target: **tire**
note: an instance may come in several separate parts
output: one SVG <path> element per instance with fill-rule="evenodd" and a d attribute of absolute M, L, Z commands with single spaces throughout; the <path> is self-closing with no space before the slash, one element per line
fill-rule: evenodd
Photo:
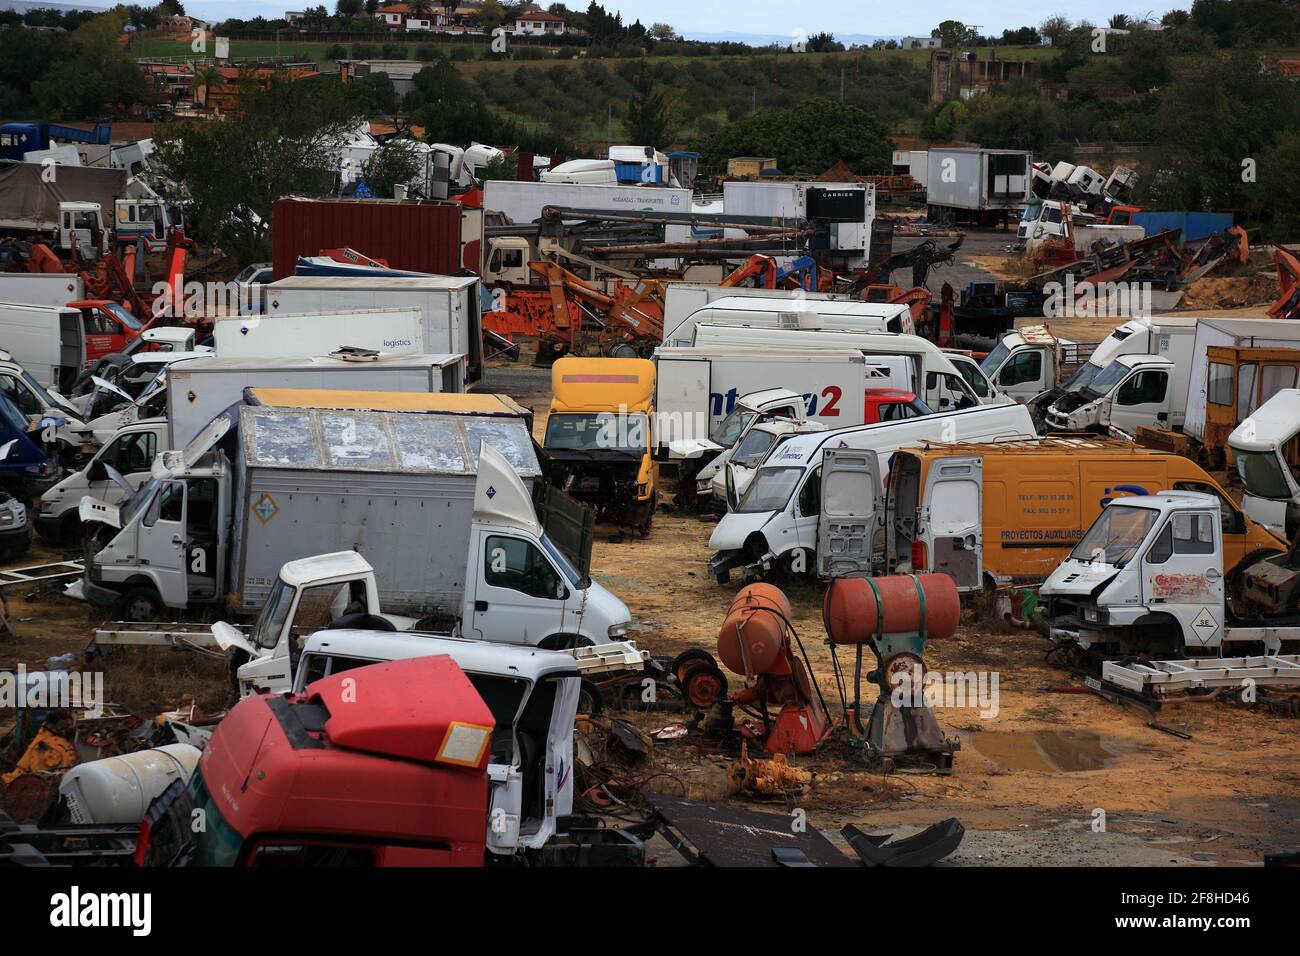
<path fill-rule="evenodd" d="M 680 680 L 684 678 L 688 665 L 693 666 L 699 663 L 705 663 L 716 667 L 716 661 L 710 653 L 700 648 L 690 648 L 675 657 L 669 669 L 672 674 Z"/>
<path fill-rule="evenodd" d="M 687 668 L 680 688 L 689 704 L 702 710 L 708 709 L 718 699 L 726 695 L 728 685 L 726 677 L 717 666 L 706 663 L 699 663 Z"/>
<path fill-rule="evenodd" d="M 132 622 L 151 622 L 158 621 L 162 618 L 165 606 L 158 592 L 151 587 L 142 586 L 126 591 L 119 603 L 123 619 Z"/>
<path fill-rule="evenodd" d="M 600 716 L 604 710 L 603 694 L 598 686 L 591 680 L 584 678 L 581 679 L 578 703 L 578 713 L 594 717 Z"/>
<path fill-rule="evenodd" d="M 60 520 L 59 537 L 55 543 L 66 546 L 81 544 L 84 533 L 84 526 L 77 511 L 73 509 Z"/>

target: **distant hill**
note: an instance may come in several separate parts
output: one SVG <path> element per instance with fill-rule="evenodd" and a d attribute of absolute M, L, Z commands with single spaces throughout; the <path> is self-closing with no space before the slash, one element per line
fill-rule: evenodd
<path fill-rule="evenodd" d="M 787 46 L 794 39 L 791 34 L 758 34 L 726 31 L 718 32 L 683 31 L 684 39 L 706 42 L 732 42 L 761 47 L 776 43 Z M 900 40 L 902 35 L 890 36 L 834 33 L 835 39 L 846 46 L 856 45 L 867 46 L 878 40 Z"/>
<path fill-rule="evenodd" d="M 26 2 L 26 0 L 0 0 L 0 10 L 11 10 L 22 12 L 33 9 L 80 10 L 102 11 L 110 8 L 99 5 L 77 3 L 73 4 L 54 2 Z"/>

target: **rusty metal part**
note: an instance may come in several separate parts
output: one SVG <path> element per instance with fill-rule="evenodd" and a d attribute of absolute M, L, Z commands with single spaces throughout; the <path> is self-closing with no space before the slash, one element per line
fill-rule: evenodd
<path fill-rule="evenodd" d="M 734 795 L 748 791 L 766 795 L 792 795 L 801 793 L 812 784 L 813 773 L 791 766 L 785 754 L 775 754 L 769 759 L 756 759 L 749 756 L 747 742 L 742 744 L 740 756 L 728 766 L 727 775 L 730 793 Z"/>

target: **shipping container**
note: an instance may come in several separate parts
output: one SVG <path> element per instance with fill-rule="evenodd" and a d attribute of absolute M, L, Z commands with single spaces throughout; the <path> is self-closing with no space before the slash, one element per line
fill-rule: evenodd
<path fill-rule="evenodd" d="M 1233 226 L 1233 215 L 1229 213 L 1201 212 L 1168 212 L 1140 211 L 1132 214 L 1129 221 L 1133 226 L 1141 226 L 1145 231 L 1146 236 L 1152 236 L 1162 231 L 1180 229 L 1182 242 L 1198 241 L 1216 233 L 1221 232 Z"/>
<path fill-rule="evenodd" d="M 461 240 L 461 209 L 460 204 L 394 200 L 323 200 L 289 197 L 274 202 L 272 225 L 273 251 L 273 275 L 277 280 L 294 274 L 298 256 L 315 256 L 325 249 L 350 247 L 370 257 L 386 261 L 391 268 L 448 276 L 462 269 Z"/>

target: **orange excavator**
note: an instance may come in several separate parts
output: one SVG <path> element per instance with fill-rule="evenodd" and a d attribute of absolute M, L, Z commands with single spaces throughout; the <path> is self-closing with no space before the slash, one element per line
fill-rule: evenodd
<path fill-rule="evenodd" d="M 642 279 L 635 285 L 619 280 L 615 281 L 610 293 L 553 262 L 542 260 L 529 262 L 529 269 L 545 283 L 550 309 L 546 327 L 538 329 L 537 364 L 550 364 L 567 353 L 579 353 L 594 341 L 602 355 L 619 357 L 645 357 L 662 341 L 664 284 L 658 280 Z"/>

